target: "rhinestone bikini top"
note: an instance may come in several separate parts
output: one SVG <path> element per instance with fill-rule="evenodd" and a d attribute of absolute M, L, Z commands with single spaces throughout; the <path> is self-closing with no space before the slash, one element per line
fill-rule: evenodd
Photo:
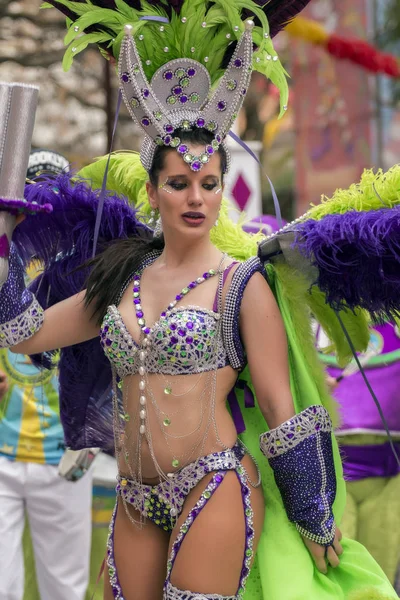
<path fill-rule="evenodd" d="M 222 368 L 230 364 L 223 340 L 222 335 L 218 334 L 221 330 L 220 320 L 221 316 L 218 310 L 218 303 L 214 301 L 214 309 L 210 310 L 195 306 L 176 306 L 194 288 L 218 273 L 212 269 L 183 289 L 151 328 L 147 328 L 140 300 L 140 276 L 143 271 L 157 256 L 153 256 L 151 261 L 146 261 L 142 268 L 124 287 L 119 296 L 119 300 L 133 280 L 133 300 L 138 322 L 142 330 L 150 339 L 151 349 L 147 356 L 146 369 L 148 373 L 159 373 L 167 375 L 195 374 Z M 100 338 L 104 351 L 121 379 L 138 372 L 140 364 L 138 353 L 143 350 L 142 345 L 136 342 L 128 330 L 116 305 L 110 305 L 101 326 Z M 225 272 L 225 277 L 221 276 L 219 285 L 222 285 L 231 264 Z"/>
<path fill-rule="evenodd" d="M 258 257 L 253 257 L 238 265 L 234 273 L 225 300 L 223 315 L 218 315 L 216 305 L 213 311 L 194 306 L 175 306 L 180 300 L 175 300 L 169 314 L 162 315 L 152 328 L 151 336 L 155 351 L 148 354 L 148 365 L 147 372 L 157 372 L 169 374 L 191 373 L 209 371 L 229 365 L 238 371 L 247 364 L 245 350 L 240 337 L 239 322 L 240 309 L 243 296 L 247 283 L 256 271 L 264 274 L 264 269 Z M 128 286 L 132 281 L 132 277 L 123 287 L 118 296 L 115 305 L 110 306 L 105 316 L 101 329 L 101 343 L 107 356 L 120 378 L 137 372 L 141 346 L 135 342 L 126 327 L 117 307 Z M 152 252 L 145 257 L 141 265 L 140 272 L 154 261 L 160 253 Z M 137 317 L 141 310 L 140 297 L 134 298 Z M 220 322 L 222 331 L 216 340 L 216 347 L 212 345 Z M 147 330 L 145 322 L 142 326 L 143 331 Z"/>

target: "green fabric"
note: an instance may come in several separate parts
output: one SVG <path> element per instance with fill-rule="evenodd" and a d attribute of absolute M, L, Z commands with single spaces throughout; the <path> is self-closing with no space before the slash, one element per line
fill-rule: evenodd
<path fill-rule="evenodd" d="M 288 521 L 279 492 L 275 484 L 272 471 L 259 449 L 259 435 L 267 428 L 264 419 L 258 407 L 245 409 L 243 399 L 238 391 L 239 402 L 241 406 L 247 429 L 241 437 L 257 461 L 261 469 L 266 506 L 266 514 L 263 532 L 260 541 L 255 563 L 248 581 L 245 600 L 259 600 L 263 598 L 270 600 L 386 600 L 398 598 L 383 572 L 365 548 L 357 542 L 347 539 L 342 540 L 344 551 L 339 569 L 330 568 L 327 575 L 323 575 L 318 572 L 294 525 Z M 289 305 L 282 292 L 282 284 L 270 269 L 269 274 L 270 284 L 279 305 L 288 336 L 292 392 L 297 412 L 313 404 L 319 404 L 321 396 L 320 382 L 314 379 L 304 357 L 304 340 L 300 343 Z M 335 518 L 339 526 L 344 510 L 346 493 L 338 447 L 334 437 L 332 437 L 338 481 L 337 495 L 334 507 Z M 251 385 L 247 369 L 243 375 Z"/>

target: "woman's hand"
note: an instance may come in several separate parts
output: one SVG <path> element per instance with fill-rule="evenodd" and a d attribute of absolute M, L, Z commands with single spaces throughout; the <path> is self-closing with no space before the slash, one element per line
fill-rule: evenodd
<path fill-rule="evenodd" d="M 303 536 L 302 535 L 303 541 L 313 558 L 316 566 L 319 571 L 324 574 L 328 573 L 328 565 L 335 568 L 340 564 L 339 556 L 343 553 L 343 549 L 340 543 L 342 536 L 341 532 L 337 527 L 334 540 L 331 546 L 327 548 Z"/>

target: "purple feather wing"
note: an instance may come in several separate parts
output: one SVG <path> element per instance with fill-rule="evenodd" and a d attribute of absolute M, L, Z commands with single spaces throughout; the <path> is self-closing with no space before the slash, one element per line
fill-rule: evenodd
<path fill-rule="evenodd" d="M 298 237 L 293 246 L 318 269 L 317 285 L 326 295 L 327 302 L 336 309 L 346 306 L 353 308 L 360 307 L 366 309 L 377 320 L 391 320 L 400 314 L 400 207 L 363 212 L 351 211 L 341 215 L 329 215 L 318 221 L 309 220 L 296 226 Z"/>
<path fill-rule="evenodd" d="M 27 219 L 15 230 L 14 241 L 20 255 L 26 265 L 34 256 L 44 264 L 44 273 L 34 280 L 32 287 L 41 305 L 47 308 L 82 290 L 89 268 L 74 270 L 92 257 L 93 235 L 100 192 L 91 190 L 82 179 L 71 184 L 68 175 L 62 174 L 25 187 L 25 197 L 31 201 L 35 200 L 39 205 L 50 204 L 53 208 L 52 214 L 41 214 Z M 99 337 L 84 343 L 62 349 L 59 363 L 60 391 L 60 413 L 67 445 L 72 448 L 99 447 L 109 450 L 113 447 L 111 391 L 112 375 L 110 365 L 101 347 Z M 99 235 L 98 252 L 114 239 L 135 236 L 150 237 L 150 230 L 138 221 L 134 211 L 124 199 L 108 193 L 105 201 Z M 51 362 L 51 355 L 34 356 L 35 363 L 48 367 Z"/>

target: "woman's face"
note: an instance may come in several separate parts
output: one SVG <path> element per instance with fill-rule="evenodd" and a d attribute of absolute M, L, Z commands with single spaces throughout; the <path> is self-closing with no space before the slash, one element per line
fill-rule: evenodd
<path fill-rule="evenodd" d="M 193 172 L 176 151 L 172 150 L 166 153 L 164 157 L 164 166 L 159 175 L 157 188 L 150 183 L 146 184 L 151 208 L 160 210 L 164 233 L 175 232 L 182 235 L 202 237 L 210 231 L 218 218 L 223 192 L 220 155 L 217 153 L 213 155 L 208 163 L 198 172 Z M 197 155 L 202 151 L 201 147 L 188 145 L 192 154 Z"/>

